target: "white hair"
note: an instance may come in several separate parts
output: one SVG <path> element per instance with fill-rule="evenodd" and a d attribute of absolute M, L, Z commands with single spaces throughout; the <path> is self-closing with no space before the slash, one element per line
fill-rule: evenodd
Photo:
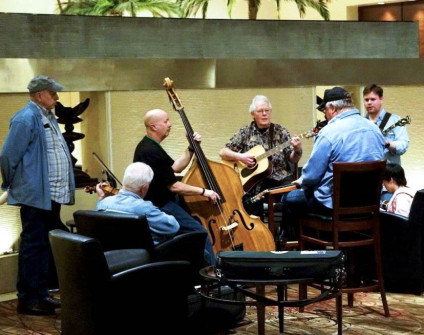
<path fill-rule="evenodd" d="M 256 95 L 252 100 L 252 102 L 249 109 L 249 113 L 256 111 L 256 104 L 259 102 L 264 102 L 268 104 L 270 109 L 272 109 L 272 106 L 270 101 L 266 96 L 262 95 Z"/>
<path fill-rule="evenodd" d="M 345 108 L 353 108 L 354 106 L 354 105 L 350 97 L 349 98 L 343 99 L 338 100 L 329 102 L 326 103 L 326 107 L 333 105 L 336 110 L 341 110 Z"/>
<path fill-rule="evenodd" d="M 153 171 L 150 166 L 144 163 L 140 162 L 136 162 L 130 164 L 126 169 L 124 173 L 123 182 L 123 186 L 128 189 L 133 190 L 139 190 L 143 185 L 150 184 L 152 180 L 154 175 Z"/>

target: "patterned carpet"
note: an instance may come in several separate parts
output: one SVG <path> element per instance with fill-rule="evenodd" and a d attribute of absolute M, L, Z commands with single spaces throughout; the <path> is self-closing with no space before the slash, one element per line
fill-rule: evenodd
<path fill-rule="evenodd" d="M 349 335 L 404 334 L 424 334 L 424 295 L 418 296 L 407 294 L 386 293 L 391 314 L 389 318 L 384 317 L 379 293 L 360 293 L 355 296 L 355 304 L 353 308 L 347 308 L 344 296 L 343 307 L 343 334 Z M 330 300 L 307 306 L 304 313 L 299 313 L 296 308 L 285 308 L 285 334 L 305 335 L 336 334 L 338 329 L 335 320 L 335 300 Z M 16 299 L 0 303 L 0 335 L 52 335 L 60 334 L 60 311 L 57 315 L 44 317 L 21 315 L 16 314 Z M 243 323 L 236 328 L 220 334 L 238 334 L 242 335 L 257 334 L 256 313 L 255 307 L 247 307 L 247 313 Z M 266 334 L 273 335 L 279 334 L 278 323 L 278 313 L 276 307 L 266 307 Z M 297 296 L 297 285 L 289 287 L 289 296 Z M 269 288 L 266 293 L 271 297 L 275 295 L 275 289 Z"/>

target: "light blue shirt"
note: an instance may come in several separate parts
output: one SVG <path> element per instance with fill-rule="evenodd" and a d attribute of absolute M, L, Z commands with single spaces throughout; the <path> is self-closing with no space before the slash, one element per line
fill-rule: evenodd
<path fill-rule="evenodd" d="M 395 150 L 393 151 L 388 148 L 384 149 L 384 156 L 388 164 L 389 163 L 401 165 L 401 157 L 407 150 L 409 146 L 409 138 L 406 127 L 402 126 L 397 126 L 389 131 L 385 136 L 386 139 L 391 142 L 394 142 L 395 146 Z M 401 119 L 401 117 L 392 113 L 386 124 L 383 131 L 393 125 Z M 380 112 L 380 113 L 375 123 L 379 127 L 386 113 L 384 107 Z M 368 113 L 365 118 L 369 118 Z"/>
<path fill-rule="evenodd" d="M 116 211 L 138 215 L 142 215 L 146 217 L 150 228 L 155 245 L 171 238 L 177 233 L 180 227 L 178 222 L 174 217 L 163 212 L 150 201 L 145 200 L 133 192 L 121 189 L 117 195 L 107 197 L 98 201 L 96 210 L 112 211 Z"/>
<path fill-rule="evenodd" d="M 326 207 L 333 208 L 332 200 L 333 190 L 333 162 L 362 162 L 380 160 L 384 158 L 384 150 L 385 140 L 378 127 L 369 120 L 361 116 L 359 110 L 352 109 L 341 113 L 331 119 L 325 127 L 321 129 L 314 141 L 313 149 L 309 159 L 302 169 L 302 187 L 305 191 L 312 190 L 315 198 Z"/>

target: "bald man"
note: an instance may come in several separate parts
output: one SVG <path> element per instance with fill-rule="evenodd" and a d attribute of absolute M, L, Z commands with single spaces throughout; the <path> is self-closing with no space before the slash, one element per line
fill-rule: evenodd
<path fill-rule="evenodd" d="M 166 112 L 160 109 L 155 109 L 147 112 L 144 117 L 144 122 L 146 130 L 146 136 L 140 141 L 135 150 L 133 162 L 143 162 L 149 165 L 154 171 L 154 176 L 149 189 L 144 199 L 151 201 L 164 212 L 174 216 L 180 225 L 180 229 L 178 234 L 186 233 L 192 231 L 206 231 L 202 224 L 196 220 L 178 204 L 177 195 L 183 196 L 198 195 L 203 195 L 206 199 L 215 203 L 219 199 L 219 195 L 212 190 L 186 184 L 177 180 L 175 174 L 184 170 L 190 162 L 193 156 L 193 149 L 189 146 L 181 156 L 174 161 L 166 152 L 162 147 L 160 143 L 169 135 L 172 125 Z M 207 238 L 205 249 L 205 260 L 207 264 L 213 265 L 216 263 L 211 241 Z M 195 141 L 200 142 L 202 137 L 196 131 L 193 135 Z"/>

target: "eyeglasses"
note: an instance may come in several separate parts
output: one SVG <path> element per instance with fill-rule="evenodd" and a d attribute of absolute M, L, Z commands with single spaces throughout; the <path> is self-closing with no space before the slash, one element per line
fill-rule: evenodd
<path fill-rule="evenodd" d="M 272 109 L 258 109 L 260 110 L 256 110 L 255 113 L 260 114 L 267 114 L 271 113 Z"/>

